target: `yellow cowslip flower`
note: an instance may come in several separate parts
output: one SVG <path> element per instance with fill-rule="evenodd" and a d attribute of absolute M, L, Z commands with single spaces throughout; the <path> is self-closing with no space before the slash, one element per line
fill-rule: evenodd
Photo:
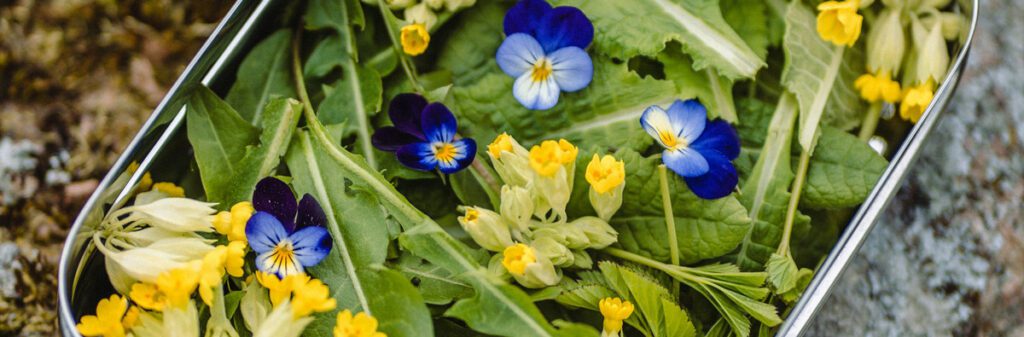
<path fill-rule="evenodd" d="M 166 297 L 166 305 L 170 307 L 183 308 L 188 305 L 192 295 L 195 291 L 199 282 L 199 265 L 200 261 L 195 261 L 184 267 L 173 269 L 158 276 L 156 281 L 156 285 L 159 290 Z"/>
<path fill-rule="evenodd" d="M 247 201 L 243 201 L 232 206 L 230 212 L 226 211 L 222 211 L 215 215 L 213 222 L 213 226 L 216 231 L 221 234 L 227 236 L 228 240 L 233 241 L 247 242 L 245 231 L 246 226 L 249 219 L 255 211 L 251 203 Z"/>
<path fill-rule="evenodd" d="M 586 171 L 586 179 L 597 192 L 603 194 L 612 190 L 624 183 L 625 175 L 624 162 L 617 160 L 612 155 L 607 155 L 600 157 L 594 153 L 592 160 L 588 165 Z"/>
<path fill-rule="evenodd" d="M 97 306 L 95 315 L 89 315 L 82 317 L 80 323 L 75 326 L 78 332 L 84 336 L 125 337 L 125 327 L 122 320 L 128 308 L 128 300 L 116 294 L 108 298 L 100 300 Z"/>
<path fill-rule="evenodd" d="M 401 28 L 401 44 L 405 53 L 412 56 L 416 56 L 424 53 L 428 46 L 430 41 L 430 36 L 424 24 L 420 23 L 412 23 Z"/>
<path fill-rule="evenodd" d="M 160 182 L 152 185 L 152 190 L 159 191 L 171 197 L 185 197 L 184 189 L 170 182 Z"/>
<path fill-rule="evenodd" d="M 530 246 L 520 243 L 505 248 L 503 255 L 504 255 L 502 264 L 512 275 L 524 275 L 527 267 L 531 264 L 537 262 L 535 250 Z"/>
<path fill-rule="evenodd" d="M 336 325 L 333 331 L 334 337 L 387 337 L 386 334 L 377 331 L 378 325 L 377 319 L 363 312 L 359 312 L 353 316 L 352 312 L 347 309 L 337 313 Z"/>
<path fill-rule="evenodd" d="M 305 274 L 294 274 L 287 276 L 283 279 L 278 278 L 276 275 L 262 272 L 257 272 L 256 277 L 259 283 L 269 290 L 269 295 L 272 305 L 276 306 L 288 299 L 291 295 L 293 290 L 299 285 L 307 283 L 311 278 Z"/>
<path fill-rule="evenodd" d="M 916 123 L 918 122 L 927 107 L 931 102 L 933 98 L 934 83 L 930 80 L 918 86 L 913 86 L 907 89 L 904 93 L 900 109 L 900 116 L 904 119 Z"/>
<path fill-rule="evenodd" d="M 899 101 L 901 97 L 901 89 L 899 83 L 891 79 L 890 73 L 881 70 L 876 76 L 869 73 L 861 75 L 854 83 L 855 88 L 859 90 L 861 97 L 866 100 L 873 103 L 882 100 L 889 103 L 894 103 Z"/>
<path fill-rule="evenodd" d="M 149 310 L 162 311 L 166 304 L 166 298 L 156 285 L 139 282 L 134 284 L 133 284 L 129 295 L 133 302 L 142 307 Z"/>
<path fill-rule="evenodd" d="M 151 186 L 153 185 L 153 181 L 151 177 L 150 173 L 146 172 L 140 180 L 137 187 L 136 191 L 146 191 L 150 190 Z M 138 162 L 134 161 L 128 165 L 127 171 L 129 174 L 133 174 L 137 171 L 140 166 Z"/>
<path fill-rule="evenodd" d="M 129 330 L 137 324 L 140 314 L 140 310 L 138 306 L 131 306 L 127 311 L 121 321 L 124 328 Z"/>
<path fill-rule="evenodd" d="M 492 143 L 488 145 L 488 153 L 495 159 L 501 159 L 501 152 L 513 152 L 513 140 L 511 136 L 504 132 L 497 136 Z"/>
<path fill-rule="evenodd" d="M 226 273 L 234 277 L 239 277 L 243 276 L 243 272 L 246 243 L 242 241 L 232 241 L 227 246 L 224 267 Z"/>
<path fill-rule="evenodd" d="M 224 264 L 227 257 L 227 246 L 218 246 L 216 249 L 205 255 L 202 260 L 198 274 L 198 287 L 201 299 L 209 306 L 213 306 L 213 291 L 219 291 L 218 287 L 223 280 L 224 272 Z"/>
<path fill-rule="evenodd" d="M 608 334 L 616 334 L 622 330 L 624 320 L 625 320 L 631 315 L 634 310 L 634 305 L 630 302 L 616 297 L 614 298 L 605 298 L 599 301 L 599 305 L 600 313 L 604 316 L 603 327 L 604 331 Z"/>
<path fill-rule="evenodd" d="M 334 309 L 337 304 L 335 299 L 331 297 L 329 288 L 321 281 L 317 279 L 311 279 L 306 282 L 296 284 L 291 301 L 291 307 L 294 319 L 305 317 L 315 312 L 326 312 Z"/>
<path fill-rule="evenodd" d="M 564 165 L 575 162 L 578 150 L 574 145 L 564 139 L 560 139 L 559 141 L 547 140 L 538 145 L 533 146 L 530 150 L 529 155 L 529 160 L 531 168 L 541 176 L 550 177 L 554 176 L 558 171 L 558 169 Z"/>
<path fill-rule="evenodd" d="M 859 4 L 859 0 L 847 0 L 843 1 L 827 1 L 818 5 L 817 28 L 820 37 L 824 40 L 829 41 L 836 45 L 841 45 L 852 46 L 858 38 L 861 32 L 863 17 L 857 13 Z"/>

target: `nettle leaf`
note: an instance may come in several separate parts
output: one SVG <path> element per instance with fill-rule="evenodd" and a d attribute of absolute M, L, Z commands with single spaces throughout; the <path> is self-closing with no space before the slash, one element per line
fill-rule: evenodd
<path fill-rule="evenodd" d="M 228 207 L 236 202 L 249 199 L 258 180 L 273 173 L 288 147 L 301 110 L 300 104 L 296 100 L 280 98 L 271 100 L 263 110 L 265 115 L 260 121 L 261 130 L 256 130 L 239 116 L 234 110 L 207 88 L 199 86 L 190 97 L 186 113 L 188 137 L 193 148 L 208 201 L 221 203 L 223 207 Z"/>
<path fill-rule="evenodd" d="M 554 108 L 540 111 L 526 109 L 513 98 L 512 89 L 514 79 L 502 73 L 494 65 L 494 72 L 483 77 L 474 86 L 454 87 L 447 103 L 459 117 L 460 129 L 482 144 L 486 144 L 502 132 L 507 132 L 526 146 L 539 143 L 543 140 L 564 138 L 575 143 L 612 148 L 625 147 L 639 149 L 647 147 L 652 141 L 639 125 L 639 118 L 645 108 L 655 104 L 666 106 L 678 98 L 674 83 L 647 77 L 642 78 L 635 73 L 629 71 L 626 64 L 615 64 L 609 59 L 594 56 L 595 75 L 592 83 L 584 90 L 574 93 L 563 93 L 558 104 Z"/>
<path fill-rule="evenodd" d="M 722 256 L 736 248 L 742 241 L 750 225 L 750 219 L 744 206 L 732 195 L 714 200 L 700 199 L 690 192 L 681 178 L 671 173 L 669 182 L 678 236 L 680 258 L 683 263 L 690 264 L 698 261 Z M 610 223 L 619 231 L 618 244 L 626 250 L 662 261 L 669 261 L 669 255 L 666 228 L 660 195 L 660 184 L 656 169 L 662 162 L 658 157 L 645 158 L 633 150 L 620 150 L 614 156 L 624 161 L 627 178 L 623 196 L 623 205 Z"/>
<path fill-rule="evenodd" d="M 594 48 L 599 52 L 623 60 L 639 55 L 654 57 L 665 48 L 668 41 L 676 41 L 682 44 L 682 50 L 693 56 L 695 69 L 715 68 L 722 74 L 732 79 L 751 78 L 765 65 L 763 58 L 759 57 L 728 24 L 722 16 L 717 0 L 648 0 L 626 1 L 558 0 L 554 4 L 579 7 L 592 21 L 595 28 Z"/>
<path fill-rule="evenodd" d="M 310 273 L 327 284 L 332 292 L 332 297 L 338 300 L 338 310 L 347 309 L 366 312 L 380 321 L 380 330 L 391 336 L 417 336 L 432 329 L 430 314 L 419 291 L 401 273 L 382 267 L 390 238 L 388 231 L 388 217 L 374 193 L 351 186 L 352 178 L 328 154 L 323 143 L 317 141 L 306 131 L 299 131 L 287 156 L 287 163 L 292 175 L 292 184 L 297 193 L 313 195 L 322 205 L 328 221 L 325 225 L 333 238 L 333 247 L 328 257 L 318 265 L 310 269 Z M 331 336 L 335 324 L 334 313 L 320 315 L 308 328 L 305 335 L 316 336 Z"/>
<path fill-rule="evenodd" d="M 794 125 L 797 114 L 797 103 L 793 95 L 787 93 L 782 96 L 772 116 L 760 155 L 750 175 L 746 180 L 742 188 L 741 202 L 748 209 L 752 224 L 734 257 L 735 263 L 745 270 L 761 270 L 763 264 L 776 249 L 780 242 L 790 196 L 789 189 L 794 176 L 791 167 L 791 142 L 794 132 Z M 810 220 L 807 216 L 799 214 L 794 226 L 806 226 Z"/>
<path fill-rule="evenodd" d="M 827 127 L 822 129 L 818 144 L 819 151 L 814 151 L 808 170 L 807 179 L 801 199 L 801 206 L 811 208 L 827 208 L 832 209 L 856 206 L 864 201 L 888 165 L 887 161 L 857 137 L 837 129 Z"/>
<path fill-rule="evenodd" d="M 737 114 L 732 92 L 733 82 L 727 78 L 719 75 L 712 69 L 706 69 L 699 71 L 694 69 L 692 59 L 678 50 L 669 48 L 656 57 L 664 66 L 665 78 L 675 83 L 679 94 L 679 99 L 684 99 L 696 97 L 708 108 L 709 118 L 719 117 L 736 124 L 739 120 Z"/>
<path fill-rule="evenodd" d="M 720 5 L 724 19 L 748 45 L 760 59 L 765 59 L 768 53 L 769 37 L 767 1 L 761 0 L 720 0 Z"/>
<path fill-rule="evenodd" d="M 446 270 L 410 254 L 405 254 L 400 257 L 394 268 L 410 279 L 419 290 L 426 303 L 436 305 L 446 305 L 456 299 L 470 297 L 474 293 L 471 286 L 457 279 Z"/>
<path fill-rule="evenodd" d="M 292 33 L 290 29 L 280 29 L 266 38 L 254 47 L 246 56 L 241 63 L 237 72 L 237 77 L 226 97 L 228 104 L 236 109 L 242 118 L 254 125 L 260 125 L 263 117 L 263 108 L 273 98 L 294 97 L 296 93 L 290 71 L 290 44 Z"/>
<path fill-rule="evenodd" d="M 863 104 L 852 84 L 863 68 L 863 56 L 854 49 L 835 46 L 830 42 L 822 40 L 817 34 L 815 14 L 800 1 L 792 1 L 788 7 L 786 14 L 786 31 L 783 44 L 786 58 L 786 64 L 783 72 L 782 81 L 789 91 L 795 94 L 800 105 L 799 128 L 799 142 L 804 151 L 812 151 L 820 122 L 846 130 L 859 125 L 863 111 Z"/>
<path fill-rule="evenodd" d="M 309 143 L 317 144 L 319 151 L 310 151 L 316 156 L 320 168 L 331 167 L 333 184 L 343 184 L 342 188 L 365 192 L 365 195 L 377 198 L 377 202 L 362 208 L 380 207 L 388 217 L 401 225 L 404 231 L 399 237 L 400 245 L 413 254 L 457 276 L 459 280 L 473 287 L 475 293 L 473 297 L 458 301 L 451 310 L 462 307 L 451 315 L 463 320 L 472 328 L 484 333 L 508 336 L 558 336 L 563 334 L 544 319 L 538 308 L 532 303 L 528 295 L 520 289 L 488 275 L 486 267 L 481 265 L 470 248 L 456 240 L 435 222 L 410 204 L 379 172 L 372 170 L 363 158 L 349 152 L 337 144 L 318 121 L 313 120 L 310 125 L 313 136 Z M 368 200 L 356 201 L 366 205 Z M 419 333 L 430 330 L 419 329 Z"/>
<path fill-rule="evenodd" d="M 481 1 L 457 17 L 457 21 L 453 21 L 451 28 L 444 31 L 451 32 L 446 36 L 438 54 L 436 64 L 436 69 L 445 69 L 451 71 L 454 82 L 457 86 L 468 86 L 497 67 L 495 60 L 495 54 L 504 37 L 503 26 L 497 23 L 503 22 L 505 14 L 512 2 L 498 1 Z"/>

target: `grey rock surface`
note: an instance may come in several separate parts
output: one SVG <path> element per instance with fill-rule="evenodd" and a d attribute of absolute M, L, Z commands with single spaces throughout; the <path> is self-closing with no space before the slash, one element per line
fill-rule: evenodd
<path fill-rule="evenodd" d="M 981 17 L 968 67 L 956 94 L 897 197 L 875 228 L 813 323 L 806 336 L 1024 336 L 1024 218 L 1020 210 L 1024 194 L 1024 149 L 1020 143 L 1024 131 L 1024 91 L 1024 1 L 1018 0 L 981 1 Z"/>

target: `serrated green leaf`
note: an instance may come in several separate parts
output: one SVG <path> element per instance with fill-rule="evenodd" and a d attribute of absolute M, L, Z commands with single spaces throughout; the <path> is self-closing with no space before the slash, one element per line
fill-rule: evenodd
<path fill-rule="evenodd" d="M 669 184 L 678 236 L 680 258 L 683 263 L 687 264 L 724 255 L 738 246 L 746 233 L 750 223 L 747 211 L 734 195 L 714 200 L 700 199 L 690 192 L 681 178 L 670 174 Z M 662 160 L 655 157 L 645 158 L 632 150 L 620 150 L 614 156 L 624 161 L 627 178 L 623 196 L 623 205 L 610 222 L 619 233 L 618 244 L 626 250 L 662 261 L 669 261 L 669 254 L 663 209 L 660 200 L 651 196 L 660 196 L 659 181 L 656 169 Z"/>
<path fill-rule="evenodd" d="M 768 283 L 775 294 L 782 294 L 790 291 L 797 285 L 797 281 L 799 277 L 798 273 L 798 269 L 794 260 L 788 255 L 773 253 L 765 264 L 766 271 L 768 275 Z"/>
<path fill-rule="evenodd" d="M 785 93 L 780 99 L 770 121 L 760 154 L 751 174 L 746 180 L 742 188 L 741 202 L 748 209 L 752 224 L 733 260 L 744 270 L 762 270 L 762 265 L 776 249 L 780 241 L 790 197 L 789 189 L 793 176 L 791 168 L 791 142 L 794 132 L 794 125 L 797 114 L 797 103 L 792 94 Z M 810 218 L 798 214 L 797 223 L 806 225 Z"/>
<path fill-rule="evenodd" d="M 800 1 L 792 1 L 788 7 L 785 18 L 786 22 L 786 30 L 784 40 L 786 63 L 781 82 L 795 95 L 800 104 L 799 129 L 799 143 L 804 150 L 812 153 L 818 132 L 818 126 L 822 123 L 845 129 L 849 129 L 857 125 L 863 112 L 863 105 L 852 85 L 863 66 L 863 56 L 854 49 L 835 45 L 819 38 L 815 26 L 816 21 L 814 13 Z"/>
<path fill-rule="evenodd" d="M 414 286 L 398 272 L 381 267 L 386 255 L 386 248 L 390 239 L 387 227 L 387 216 L 375 195 L 352 185 L 354 179 L 336 163 L 322 143 L 317 141 L 306 131 L 299 131 L 287 155 L 287 163 L 292 176 L 292 185 L 297 193 L 313 195 L 321 204 L 329 222 L 325 224 L 333 239 L 333 246 L 329 255 L 309 272 L 327 284 L 332 292 L 332 297 L 338 300 L 338 310 L 345 309 L 367 312 L 380 322 L 380 330 L 391 336 L 418 336 L 432 329 L 432 321 L 423 299 Z M 319 315 L 304 333 L 308 336 L 331 336 L 335 320 L 333 314 Z"/>
<path fill-rule="evenodd" d="M 641 271 L 622 266 L 608 261 L 603 261 L 598 265 L 605 279 L 612 287 L 619 297 L 632 302 L 635 306 L 635 311 L 626 322 L 643 332 L 645 336 L 662 337 L 685 337 L 694 336 L 696 332 L 687 314 L 673 301 L 668 289 L 650 276 Z"/>
<path fill-rule="evenodd" d="M 450 303 L 456 299 L 472 296 L 473 290 L 469 285 L 455 278 L 447 271 L 441 268 L 410 254 L 404 254 L 393 267 L 403 274 L 413 282 L 419 290 L 423 297 L 426 303 L 434 305 L 445 305 Z"/>
<path fill-rule="evenodd" d="M 226 100 L 228 104 L 236 109 L 242 118 L 248 121 L 253 125 L 260 125 L 263 117 L 263 108 L 273 98 L 294 97 L 296 93 L 290 72 L 290 60 L 289 45 L 292 33 L 290 29 L 280 29 L 269 36 L 255 46 L 245 57 L 241 63 L 237 72 L 237 77 L 227 95 Z"/>
<path fill-rule="evenodd" d="M 684 51 L 693 56 L 695 69 L 702 70 L 710 66 L 715 68 L 722 74 L 732 79 L 751 78 L 766 64 L 723 19 L 717 0 L 649 0 L 627 1 L 557 0 L 555 4 L 579 7 L 591 20 L 595 27 L 594 49 L 599 52 L 620 59 L 628 59 L 637 55 L 653 57 L 663 50 L 669 41 L 676 41 L 682 44 Z"/>
<path fill-rule="evenodd" d="M 801 200 L 801 206 L 812 208 L 827 208 L 832 209 L 856 206 L 864 201 L 888 165 L 887 161 L 857 137 L 837 129 L 825 127 L 817 144 L 820 151 L 815 151 L 811 159 L 806 182 Z"/>
<path fill-rule="evenodd" d="M 559 287 L 563 291 L 554 299 L 559 303 L 566 306 L 589 309 L 595 311 L 599 311 L 598 304 L 602 298 L 615 297 L 616 293 L 605 284 L 597 282 L 582 280 L 577 281 L 570 278 L 564 278 Z"/>
<path fill-rule="evenodd" d="M 477 139 L 478 143 L 485 144 L 502 132 L 508 132 L 526 146 L 538 143 L 542 140 L 564 138 L 575 143 L 611 148 L 626 147 L 641 149 L 651 144 L 652 140 L 639 126 L 639 118 L 645 108 L 655 104 L 665 106 L 679 98 L 671 81 L 657 80 L 649 77 L 643 78 L 629 71 L 626 64 L 616 64 L 605 58 L 594 57 L 595 78 L 586 89 L 575 93 L 563 93 L 558 104 L 554 108 L 540 111 L 526 109 L 513 98 L 512 89 L 514 79 L 500 72 L 495 65 L 493 72 L 483 77 L 473 86 L 452 88 L 452 95 L 447 104 L 457 115 L 465 133 Z"/>
<path fill-rule="evenodd" d="M 797 273 L 794 287 L 785 293 L 781 294 L 783 301 L 787 303 L 792 303 L 796 302 L 809 285 L 813 278 L 814 273 L 813 270 L 805 268 L 801 268 Z"/>

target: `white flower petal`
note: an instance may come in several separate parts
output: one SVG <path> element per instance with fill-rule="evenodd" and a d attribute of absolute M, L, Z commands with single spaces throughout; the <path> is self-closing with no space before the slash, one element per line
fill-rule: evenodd
<path fill-rule="evenodd" d="M 523 105 L 528 109 L 537 110 L 541 110 L 548 109 L 556 105 L 558 101 L 560 90 L 558 85 L 551 76 L 544 80 L 537 82 L 533 81 L 531 72 L 527 72 L 518 77 L 514 84 L 513 93 L 514 97 Z"/>
<path fill-rule="evenodd" d="M 545 54 L 540 44 L 532 36 L 522 33 L 517 33 L 509 36 L 505 39 L 499 48 L 496 55 L 496 60 L 500 68 L 508 75 L 514 77 L 518 77 L 530 71 L 535 63 L 546 55 Z"/>
<path fill-rule="evenodd" d="M 641 125 L 648 134 L 664 147 L 668 148 L 670 146 L 664 143 L 661 138 L 661 133 L 666 133 L 674 135 L 677 134 L 673 130 L 670 118 L 665 110 L 658 106 L 652 105 L 643 112 L 640 118 Z"/>
<path fill-rule="evenodd" d="M 591 82 L 593 75 L 593 64 L 591 59 L 585 51 L 577 47 L 572 46 L 560 49 L 556 51 L 549 56 L 552 66 L 553 74 L 557 83 L 562 91 L 573 92 L 583 89 Z"/>

